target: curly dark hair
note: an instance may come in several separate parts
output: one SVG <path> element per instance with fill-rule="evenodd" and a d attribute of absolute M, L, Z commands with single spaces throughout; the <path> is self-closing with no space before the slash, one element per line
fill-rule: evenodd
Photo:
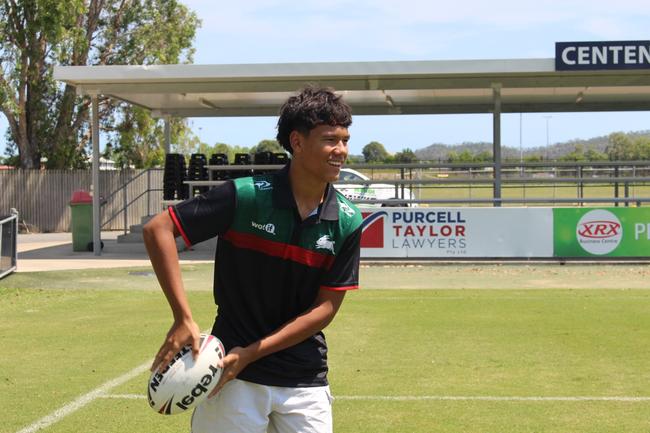
<path fill-rule="evenodd" d="M 281 107 L 279 119 L 277 125 L 277 140 L 289 153 L 293 152 L 290 143 L 289 137 L 292 131 L 297 131 L 305 135 L 319 125 L 341 126 L 347 128 L 352 124 L 351 107 L 343 101 L 341 96 L 335 94 L 333 88 L 323 88 L 316 85 L 308 85 L 300 91 L 298 95 L 290 97 Z"/>

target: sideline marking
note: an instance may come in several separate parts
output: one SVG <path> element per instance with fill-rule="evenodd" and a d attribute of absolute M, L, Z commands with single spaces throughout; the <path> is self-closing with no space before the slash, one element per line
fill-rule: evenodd
<path fill-rule="evenodd" d="M 108 391 L 134 378 L 143 372 L 148 371 L 155 358 L 151 358 L 150 360 L 142 364 L 130 371 L 101 385 L 97 388 L 79 397 L 72 402 L 44 417 L 29 426 L 18 431 L 17 433 L 33 433 L 39 430 L 47 427 L 57 422 L 66 416 L 82 408 L 98 398 L 106 398 Z M 119 398 L 144 398 L 146 397 L 133 394 L 135 397 L 126 397 L 122 396 Z M 205 330 L 200 333 L 209 333 L 209 330 Z"/>
<path fill-rule="evenodd" d="M 643 402 L 650 401 L 650 397 L 605 396 L 601 397 L 597 396 L 550 396 L 546 397 L 538 396 L 532 396 L 528 397 L 520 396 L 429 396 L 425 395 L 421 396 L 369 396 L 334 396 L 334 399 L 347 400 L 373 400 L 396 401 L 420 401 L 424 400 L 443 401 L 533 401 L 537 402 L 542 401 L 604 401 L 627 402 Z"/>
<path fill-rule="evenodd" d="M 144 399 L 148 398 L 144 395 L 138 394 L 104 394 L 99 396 L 99 398 L 108 399 Z"/>
<path fill-rule="evenodd" d="M 153 360 L 153 359 L 145 363 L 122 375 L 103 384 L 53 412 L 19 431 L 16 433 L 34 433 L 59 421 L 66 416 L 78 410 L 87 405 L 96 399 L 104 396 L 108 391 L 134 378 L 140 374 L 148 370 Z"/>
<path fill-rule="evenodd" d="M 644 396 L 639 397 L 617 396 L 551 396 L 547 397 L 537 396 L 523 397 L 525 396 L 433 396 L 429 395 L 415 396 L 399 396 L 359 395 L 360 396 L 349 395 L 335 396 L 333 400 L 369 400 L 392 401 L 422 401 L 426 400 L 435 401 L 532 401 L 536 402 L 545 401 L 570 401 L 574 402 L 587 401 L 603 401 L 626 402 L 646 402 L 650 401 L 650 397 Z M 107 394 L 99 396 L 100 398 L 123 399 L 146 399 L 146 395 L 134 394 Z"/>

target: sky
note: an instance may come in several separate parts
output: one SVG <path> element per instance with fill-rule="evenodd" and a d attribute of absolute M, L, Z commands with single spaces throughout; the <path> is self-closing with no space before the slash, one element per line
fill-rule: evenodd
<path fill-rule="evenodd" d="M 250 0 L 239 2 L 204 0 L 180 0 L 201 17 L 202 25 L 196 36 L 194 64 L 225 64 L 315 62 L 553 58 L 555 41 L 584 41 L 649 40 L 650 2 L 646 0 L 551 0 L 541 1 L 517 0 L 458 0 L 451 2 L 424 0 L 300 0 Z M 351 128 L 350 154 L 360 154 L 363 146 L 372 141 L 380 141 L 392 154 L 408 147 L 416 150 L 434 143 L 454 144 L 471 141 L 492 141 L 492 115 L 487 113 L 467 115 L 355 116 Z M 560 113 L 502 114 L 502 145 L 527 148 L 581 138 L 589 138 L 619 131 L 650 130 L 650 112 L 627 112 L 623 113 Z M 261 140 L 275 137 L 276 117 L 256 118 L 189 118 L 193 131 L 206 143 L 224 142 L 232 145 L 253 146 Z M 0 115 L 0 132 L 6 129 L 6 120 Z M 4 153 L 4 134 L 0 134 L 0 152 Z"/>

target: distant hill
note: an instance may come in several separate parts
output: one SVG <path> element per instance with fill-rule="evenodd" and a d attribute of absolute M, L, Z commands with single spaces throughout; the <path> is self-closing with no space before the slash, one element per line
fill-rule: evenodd
<path fill-rule="evenodd" d="M 543 146 L 523 149 L 523 157 L 540 156 L 546 159 L 556 159 L 574 151 L 577 145 L 582 145 L 585 151 L 592 149 L 604 153 L 608 145 L 608 136 L 599 136 L 588 139 L 576 139 L 554 144 L 547 147 Z M 452 152 L 460 153 L 466 150 L 470 152 L 474 156 L 482 152 L 492 152 L 492 142 L 465 142 L 463 143 L 451 145 L 439 143 L 435 143 L 423 148 L 414 151 L 419 160 L 424 161 L 446 161 L 449 153 Z M 518 159 L 520 156 L 520 151 L 518 147 L 502 146 L 502 157 L 505 159 Z M 650 130 L 624 133 L 631 137 L 645 136 L 650 137 Z"/>

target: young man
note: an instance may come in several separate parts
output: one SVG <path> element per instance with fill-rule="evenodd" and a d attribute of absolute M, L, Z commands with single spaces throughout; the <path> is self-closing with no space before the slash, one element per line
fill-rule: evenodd
<path fill-rule="evenodd" d="M 145 243 L 158 279 L 173 312 L 174 322 L 152 365 L 152 370 L 169 361 L 174 353 L 187 343 L 198 352 L 199 327 L 193 320 L 182 282 L 174 238 L 181 235 L 189 246 L 218 235 L 215 263 L 214 295 L 218 310 L 212 333 L 220 338 L 227 350 L 222 377 L 211 397 L 196 409 L 192 421 L 192 433 L 332 432 L 331 401 L 327 378 L 327 346 L 322 331 L 334 318 L 347 290 L 358 288 L 359 251 L 362 219 L 359 210 L 332 187 L 348 154 L 349 126 L 352 120 L 350 107 L 331 90 L 309 86 L 281 106 L 277 139 L 292 156 L 291 161 L 278 173 L 228 181 L 205 194 L 183 202 L 156 216 L 144 228 Z"/>

